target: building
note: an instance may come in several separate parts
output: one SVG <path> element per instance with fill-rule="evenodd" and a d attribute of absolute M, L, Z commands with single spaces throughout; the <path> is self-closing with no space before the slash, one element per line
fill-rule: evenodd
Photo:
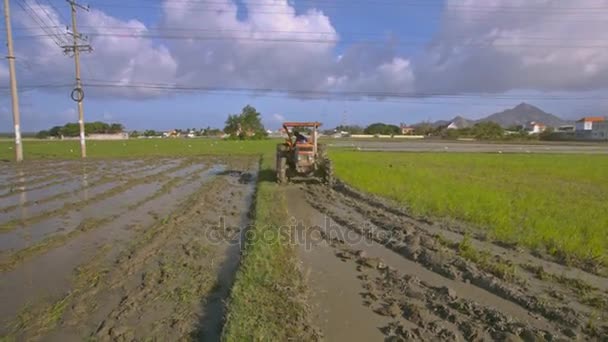
<path fill-rule="evenodd" d="M 574 132 L 575 130 L 575 126 L 573 125 L 561 125 L 563 126 L 559 126 L 556 130 L 556 132 Z"/>
<path fill-rule="evenodd" d="M 603 117 L 597 116 L 595 117 L 584 117 L 577 121 L 575 126 L 575 130 L 578 131 L 589 131 L 593 130 L 594 125 L 598 123 L 604 122 L 607 120 Z"/>
<path fill-rule="evenodd" d="M 526 126 L 526 130 L 530 133 L 528 134 L 539 134 L 543 132 L 547 129 L 547 126 L 542 123 L 538 122 L 532 121 Z"/>
<path fill-rule="evenodd" d="M 576 122 L 575 131 L 575 138 L 578 140 L 608 140 L 608 121 L 603 117 L 584 117 Z"/>
<path fill-rule="evenodd" d="M 121 132 L 119 133 L 98 134 L 89 134 L 87 137 L 88 140 L 128 140 L 129 138 L 129 133 L 125 132 Z"/>
<path fill-rule="evenodd" d="M 407 124 L 402 123 L 400 126 L 402 136 L 403 135 L 413 135 L 414 133 L 415 128 L 410 126 L 405 125 Z"/>
<path fill-rule="evenodd" d="M 175 130 L 171 130 L 173 131 L 164 132 L 163 135 L 163 137 L 170 138 L 175 138 L 180 137 L 181 134 Z"/>
<path fill-rule="evenodd" d="M 595 122 L 593 125 L 592 134 L 592 139 L 595 140 L 608 140 L 608 121 L 603 121 L 599 122 Z"/>

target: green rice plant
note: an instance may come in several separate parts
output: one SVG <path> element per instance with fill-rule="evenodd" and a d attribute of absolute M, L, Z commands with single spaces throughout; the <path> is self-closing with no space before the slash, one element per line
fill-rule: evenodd
<path fill-rule="evenodd" d="M 426 153 L 363 152 L 336 150 L 331 153 L 337 176 L 347 183 L 364 191 L 389 198 L 401 203 L 416 215 L 458 219 L 486 230 L 490 238 L 547 252 L 567 263 L 577 263 L 601 265 L 608 265 L 608 159 L 604 155 L 512 154 Z"/>

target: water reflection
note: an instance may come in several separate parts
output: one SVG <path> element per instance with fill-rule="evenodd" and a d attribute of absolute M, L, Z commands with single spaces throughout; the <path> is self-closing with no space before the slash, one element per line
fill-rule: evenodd
<path fill-rule="evenodd" d="M 86 201 L 89 199 L 89 185 L 88 174 L 87 165 L 83 163 L 81 170 L 81 185 L 83 200 Z"/>

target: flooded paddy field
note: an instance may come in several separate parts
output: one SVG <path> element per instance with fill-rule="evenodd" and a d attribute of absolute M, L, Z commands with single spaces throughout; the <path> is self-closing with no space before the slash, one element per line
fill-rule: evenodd
<path fill-rule="evenodd" d="M 127 340 L 151 337 L 160 340 L 187 338 L 218 339 L 221 329 L 224 306 L 240 256 L 240 233 L 248 224 L 259 160 L 254 157 L 219 157 L 151 158 L 126 160 L 70 161 L 44 161 L 0 165 L 0 336 L 20 340 Z"/>

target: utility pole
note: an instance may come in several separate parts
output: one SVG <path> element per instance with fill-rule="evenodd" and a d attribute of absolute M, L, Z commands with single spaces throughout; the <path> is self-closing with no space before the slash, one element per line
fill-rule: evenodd
<path fill-rule="evenodd" d="M 20 123 L 20 114 L 18 94 L 15 65 L 15 60 L 12 36 L 12 28 L 10 14 L 9 0 L 4 0 L 4 13 L 7 37 L 8 54 L 7 58 L 9 63 L 10 85 L 12 100 L 12 108 L 15 136 L 15 158 L 16 162 L 21 162 L 23 159 L 23 154 Z"/>
<path fill-rule="evenodd" d="M 84 112 L 83 108 L 84 92 L 82 86 L 80 67 L 80 52 L 91 52 L 92 50 L 91 46 L 87 44 L 79 44 L 81 39 L 84 39 L 78 32 L 77 28 L 76 15 L 77 7 L 88 12 L 89 8 L 79 4 L 72 0 L 65 0 L 70 4 L 71 10 L 72 31 L 73 41 L 72 45 L 63 46 L 65 54 L 73 53 L 75 64 L 76 85 L 71 94 L 71 98 L 77 103 L 79 116 L 80 137 L 81 155 L 82 158 L 86 158 L 85 126 L 84 123 Z"/>

